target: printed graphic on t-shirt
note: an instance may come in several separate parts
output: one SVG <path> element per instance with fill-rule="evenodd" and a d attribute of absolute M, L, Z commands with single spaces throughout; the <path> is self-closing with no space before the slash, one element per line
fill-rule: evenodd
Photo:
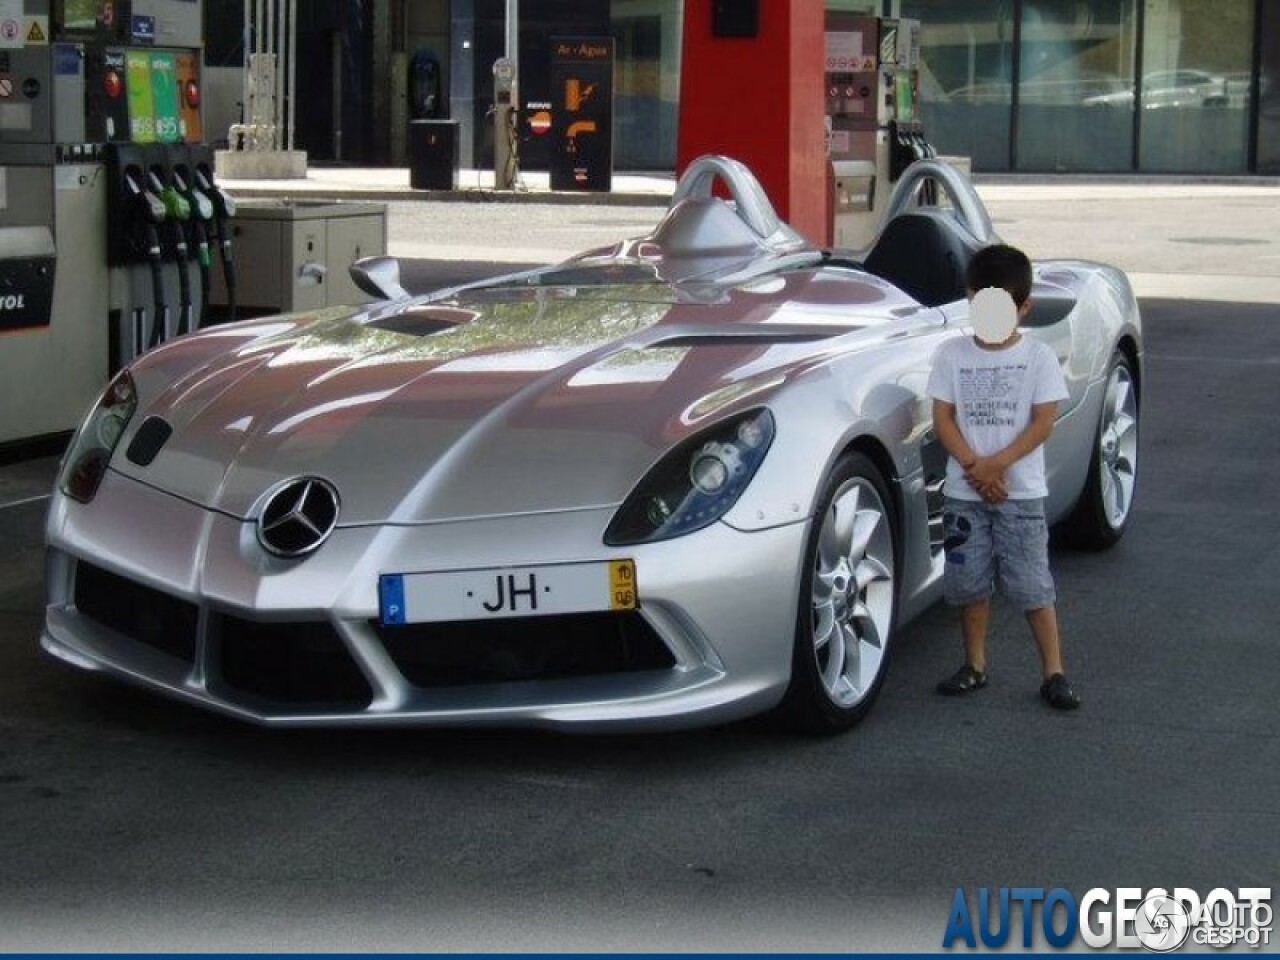
<path fill-rule="evenodd" d="M 957 372 L 958 406 L 966 422 L 974 428 L 1017 427 L 1018 398 L 1026 375 L 1027 363 L 995 366 L 960 366 Z"/>
<path fill-rule="evenodd" d="M 948 341 L 937 353 L 927 388 L 930 396 L 955 406 L 958 427 L 968 446 L 977 457 L 991 456 L 1008 447 L 1028 425 L 1034 405 L 1066 399 L 1068 394 L 1062 372 L 1050 348 L 1028 337 L 1007 348 L 994 351 L 984 350 L 967 338 Z M 1042 445 L 1013 464 L 1004 473 L 1009 499 L 1029 499 L 1047 496 Z M 954 457 L 948 459 L 945 488 L 947 495 L 957 499 L 978 501 L 982 499 L 966 480 L 965 471 Z"/>

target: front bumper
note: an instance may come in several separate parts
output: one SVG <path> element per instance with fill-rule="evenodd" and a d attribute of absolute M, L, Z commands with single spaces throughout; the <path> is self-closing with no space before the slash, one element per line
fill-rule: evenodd
<path fill-rule="evenodd" d="M 48 601 L 42 646 L 51 654 L 85 669 L 101 670 L 180 700 L 237 718 L 271 726 L 399 725 L 665 729 L 726 721 L 766 710 L 780 699 L 789 680 L 805 522 L 745 534 L 721 523 L 678 540 L 613 550 L 600 541 L 612 508 L 403 526 L 341 527 L 317 553 L 303 561 L 280 561 L 258 549 L 251 524 L 207 510 L 110 473 L 93 505 L 83 506 L 55 496 L 48 525 Z M 626 625 L 611 620 L 600 641 L 629 650 L 644 641 L 662 654 L 624 655 L 604 673 L 585 667 L 540 676 L 525 663 L 512 679 L 459 683 L 406 660 L 404 634 L 394 644 L 378 621 L 377 577 L 387 572 L 535 564 L 623 558 L 636 561 L 640 608 Z M 570 623 L 503 623 L 506 652 L 546 643 L 561 649 L 570 631 L 579 647 L 604 620 Z M 86 563 L 110 596 L 83 609 L 77 603 L 77 574 Z M 468 635 L 488 639 L 496 630 L 485 621 L 449 641 L 464 650 Z M 256 664 L 265 664 L 286 679 L 259 683 Z M 112 615 L 113 598 L 139 615 Z"/>

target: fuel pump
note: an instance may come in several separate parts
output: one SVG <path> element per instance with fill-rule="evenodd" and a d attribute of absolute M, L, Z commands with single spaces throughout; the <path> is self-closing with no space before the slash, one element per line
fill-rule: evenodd
<path fill-rule="evenodd" d="M 880 70 L 883 107 L 882 114 L 887 120 L 890 144 L 890 162 L 889 179 L 895 183 L 907 166 L 918 160 L 928 158 L 937 154 L 926 140 L 919 112 L 919 21 L 905 19 L 881 20 L 880 47 Z M 921 198 L 924 203 L 936 203 L 936 185 L 929 181 L 924 186 Z"/>
<path fill-rule="evenodd" d="M 180 263 L 176 279 L 165 264 L 200 256 L 200 239 L 194 221 L 204 209 L 205 248 L 215 212 L 212 200 L 192 214 L 191 180 L 174 179 L 169 148 L 192 150 L 188 167 L 212 152 L 199 143 L 204 128 L 199 115 L 205 0 L 2 0 L 0 43 L 0 283 L 0 314 L 5 343 L 0 353 L 0 445 L 65 438 L 113 372 L 149 346 L 196 325 L 193 269 Z M 176 325 L 169 315 L 175 301 L 180 305 Z"/>
<path fill-rule="evenodd" d="M 0 341 L 0 448 L 23 435 L 52 433 L 80 414 L 93 395 L 86 381 L 94 374 L 86 357 L 85 341 L 93 335 L 65 319 L 72 304 L 65 294 L 76 283 L 85 284 L 64 256 L 82 239 L 61 228 L 76 229 L 65 213 L 75 204 L 62 202 L 74 193 L 63 187 L 82 170 L 83 150 L 76 158 L 59 148 L 61 131 L 54 101 L 62 82 L 54 61 L 54 47 L 48 40 L 48 0 L 4 3 L 0 21 Z M 85 287 L 73 291 L 85 304 L 91 300 L 94 291 Z M 74 192 L 76 201 L 86 196 L 88 189 Z"/>
<path fill-rule="evenodd" d="M 914 161 L 934 154 L 924 136 L 918 113 L 919 21 L 880 18 L 839 11 L 826 12 L 825 107 L 830 178 L 830 227 L 828 239 L 833 246 L 854 250 L 867 248 L 876 236 L 880 213 L 903 170 Z M 929 183 L 920 199 L 932 203 Z"/>

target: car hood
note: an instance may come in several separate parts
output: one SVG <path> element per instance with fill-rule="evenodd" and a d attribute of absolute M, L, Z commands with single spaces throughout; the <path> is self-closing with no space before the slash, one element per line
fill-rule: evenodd
<path fill-rule="evenodd" d="M 338 489 L 342 504 L 340 524 L 419 523 L 473 517 L 586 508 L 619 503 L 666 449 L 732 410 L 759 403 L 849 328 L 787 322 L 775 299 L 736 293 L 709 303 L 679 302 L 670 289 L 656 285 L 625 291 L 503 289 L 475 292 L 445 301 L 237 325 L 181 340 L 144 358 L 134 369 L 141 403 L 113 461 L 114 470 L 214 510 L 243 518 L 252 517 L 271 488 L 295 476 L 322 476 Z M 151 464 L 143 465 L 126 455 L 134 431 L 151 416 L 165 420 L 173 432 Z"/>

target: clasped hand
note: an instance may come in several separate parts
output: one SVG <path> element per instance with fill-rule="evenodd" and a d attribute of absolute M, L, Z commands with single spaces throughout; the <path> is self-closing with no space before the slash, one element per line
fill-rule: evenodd
<path fill-rule="evenodd" d="M 991 457 L 979 457 L 965 470 L 965 477 L 970 486 L 988 503 L 998 503 L 1004 501 L 1008 496 L 1003 467 Z"/>

